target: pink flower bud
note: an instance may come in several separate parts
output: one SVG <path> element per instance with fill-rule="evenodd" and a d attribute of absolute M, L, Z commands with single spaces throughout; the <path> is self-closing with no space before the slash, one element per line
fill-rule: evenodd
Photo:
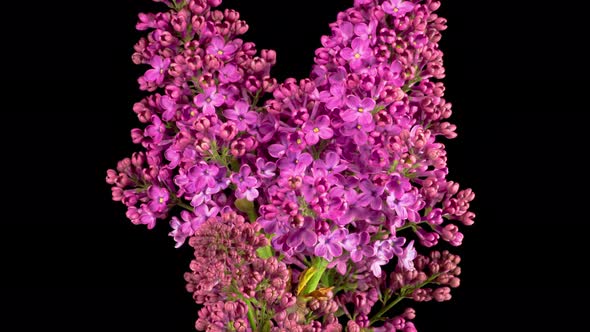
<path fill-rule="evenodd" d="M 268 93 L 272 93 L 276 87 L 277 85 L 277 80 L 274 78 L 269 77 L 271 76 L 265 76 L 264 78 L 263 76 L 262 86 L 264 91 Z"/>
<path fill-rule="evenodd" d="M 243 156 L 246 152 L 245 144 L 244 144 L 242 140 L 236 140 L 231 143 L 230 150 L 231 154 L 235 157 L 239 157 Z"/>
<path fill-rule="evenodd" d="M 234 138 L 235 138 L 238 133 L 238 131 L 237 127 L 234 122 L 229 121 L 221 125 L 220 129 L 219 130 L 219 137 L 224 140 L 226 141 L 230 141 Z"/>
<path fill-rule="evenodd" d="M 204 61 L 205 68 L 207 68 L 212 71 L 218 70 L 221 66 L 221 63 L 219 59 L 213 55 L 208 54 L 208 55 L 205 56 Z"/>
<path fill-rule="evenodd" d="M 414 309 L 412 308 L 406 308 L 403 314 L 404 318 L 408 320 L 412 320 L 415 319 L 416 315 L 416 313 Z"/>
<path fill-rule="evenodd" d="M 325 48 L 320 48 L 315 50 L 315 58 L 314 60 L 316 64 L 321 65 L 325 65 L 329 63 L 329 59 L 331 58 L 329 50 Z"/>
<path fill-rule="evenodd" d="M 427 247 L 431 247 L 437 244 L 438 243 L 439 235 L 436 233 L 432 232 L 428 232 L 422 229 L 419 229 L 416 233 L 419 239 L 421 244 Z"/>
<path fill-rule="evenodd" d="M 261 52 L 261 57 L 268 63 L 272 65 L 276 64 L 277 56 L 276 51 L 272 50 L 263 49 Z"/>
<path fill-rule="evenodd" d="M 115 201 L 121 201 L 123 197 L 123 189 L 119 187 L 113 187 L 111 188 L 112 194 L 112 200 Z"/>
<path fill-rule="evenodd" d="M 199 153 L 204 154 L 208 154 L 210 150 L 211 146 L 210 143 L 210 139 L 206 137 L 201 137 L 196 139 L 194 144 L 195 148 Z"/>
<path fill-rule="evenodd" d="M 351 332 L 359 332 L 361 331 L 361 327 L 354 321 L 353 320 L 349 320 L 347 323 L 347 326 L 346 331 Z"/>
<path fill-rule="evenodd" d="M 251 62 L 250 65 L 250 67 L 254 73 L 262 72 L 266 67 L 267 66 L 266 62 L 263 58 L 259 57 L 254 57 Z"/>
<path fill-rule="evenodd" d="M 450 288 L 448 287 L 441 287 L 434 290 L 432 295 L 434 299 L 438 302 L 440 302 L 447 301 L 451 299 Z"/>
<path fill-rule="evenodd" d="M 110 170 L 107 170 L 106 182 L 111 185 L 114 184 L 118 175 L 116 171 L 112 169 L 108 169 Z"/>
<path fill-rule="evenodd" d="M 174 30 L 181 33 L 185 31 L 187 27 L 187 23 L 186 18 L 185 16 L 178 15 L 172 19 L 171 24 Z"/>
<path fill-rule="evenodd" d="M 137 152 L 132 154 L 132 158 L 131 159 L 132 165 L 139 169 L 142 168 L 145 161 L 145 154 L 142 152 Z"/>
<path fill-rule="evenodd" d="M 116 168 L 118 172 L 126 172 L 131 165 L 131 161 L 130 158 L 125 158 L 123 159 L 117 163 L 117 168 Z"/>
<path fill-rule="evenodd" d="M 262 86 L 262 82 L 257 78 L 254 76 L 249 76 L 246 80 L 245 85 L 246 89 L 252 93 L 255 93 L 260 90 Z"/>
<path fill-rule="evenodd" d="M 229 22 L 233 22 L 239 19 L 240 18 L 240 14 L 236 10 L 230 9 L 225 9 L 224 13 L 225 19 Z"/>
<path fill-rule="evenodd" d="M 237 35 L 242 35 L 246 33 L 249 29 L 249 28 L 248 24 L 244 21 L 243 20 L 239 20 L 232 24 L 232 29 L 235 33 Z"/>

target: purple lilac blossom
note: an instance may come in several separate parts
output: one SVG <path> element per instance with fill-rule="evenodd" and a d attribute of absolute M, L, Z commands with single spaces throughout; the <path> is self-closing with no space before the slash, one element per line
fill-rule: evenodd
<path fill-rule="evenodd" d="M 444 68 L 438 43 L 447 21 L 435 14 L 441 3 L 435 0 L 354 0 L 354 6 L 338 14 L 329 36 L 322 36 L 309 77 L 299 80 L 289 78 L 279 84 L 270 74 L 278 56 L 271 50 L 256 50 L 255 45 L 240 38 L 249 29 L 237 11 L 218 8 L 222 0 L 157 1 L 171 7 L 165 12 L 139 15 L 138 30 L 150 32 L 134 46 L 133 62 L 149 67 L 138 80 L 140 89 L 152 93 L 132 107 L 143 127 L 131 130 L 132 141 L 142 149 L 107 172 L 106 182 L 112 185 L 112 198 L 125 204 L 130 222 L 154 228 L 159 220 L 168 220 L 176 248 L 188 241 L 195 249 L 195 260 L 185 278 L 196 302 L 202 304 L 196 329 L 254 331 L 261 328 L 252 316 L 264 312 L 252 303 L 266 303 L 271 310 L 269 331 L 342 331 L 335 314 L 340 307 L 349 318 L 345 330 L 415 331 L 413 308 L 394 318 L 371 314 L 384 294 L 394 294 L 403 290 L 413 301 L 450 300 L 450 289 L 459 286 L 459 256 L 430 249 L 442 241 L 458 247 L 464 236 L 459 225 L 472 225 L 475 214 L 469 209 L 475 193 L 448 179 L 447 156 L 440 138 L 455 138 L 456 126 L 446 121 L 452 115 L 451 104 L 445 100 Z M 310 294 L 300 294 L 297 288 L 304 283 L 306 271 L 312 271 L 312 262 L 327 262 L 327 275 Z M 237 294 L 226 293 L 233 281 L 239 285 Z M 321 319 L 309 323 L 302 319 L 311 315 Z M 270 257 L 262 259 L 257 251 L 262 248 Z M 252 266 L 252 270 L 243 270 L 238 266 Z"/>

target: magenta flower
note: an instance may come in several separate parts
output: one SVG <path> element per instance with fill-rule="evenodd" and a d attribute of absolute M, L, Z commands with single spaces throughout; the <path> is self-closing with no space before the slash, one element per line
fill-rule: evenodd
<path fill-rule="evenodd" d="M 403 66 L 400 62 L 396 60 L 389 65 L 383 65 L 378 68 L 379 74 L 383 79 L 387 81 L 392 83 L 395 87 L 401 87 L 404 85 L 405 81 L 402 74 Z"/>
<path fill-rule="evenodd" d="M 140 31 L 146 30 L 150 28 L 154 28 L 156 27 L 155 16 L 154 14 L 147 14 L 141 13 L 137 16 L 139 16 L 139 21 L 136 25 L 136 29 Z"/>
<path fill-rule="evenodd" d="M 330 261 L 335 257 L 339 257 L 342 253 L 342 242 L 346 237 L 349 232 L 345 229 L 340 228 L 326 235 L 322 234 L 318 238 L 317 244 L 314 250 L 314 255 L 322 257 L 329 261 Z"/>
<path fill-rule="evenodd" d="M 373 247 L 368 245 L 370 241 L 370 236 L 368 232 L 364 231 L 359 233 L 350 233 L 342 243 L 342 247 L 349 252 L 351 260 L 356 263 L 361 261 L 365 257 L 371 257 L 375 255 L 375 251 Z"/>
<path fill-rule="evenodd" d="M 324 171 L 320 174 L 323 176 L 327 176 L 332 175 L 335 173 L 339 173 L 343 171 L 347 168 L 346 164 L 342 161 L 339 154 L 333 151 L 328 151 L 325 155 L 323 159 L 319 159 L 315 161 L 314 165 L 314 169 L 317 173 L 319 169 L 320 170 Z"/>
<path fill-rule="evenodd" d="M 286 241 L 286 243 L 289 247 L 296 248 L 303 243 L 307 247 L 312 247 L 316 244 L 317 240 L 317 235 L 315 232 L 315 221 L 310 217 L 306 217 L 301 227 L 297 228 L 292 232 L 291 232 Z"/>
<path fill-rule="evenodd" d="M 340 52 L 341 57 L 349 62 L 350 68 L 356 71 L 360 69 L 363 65 L 365 60 L 368 60 L 373 54 L 368 40 L 364 40 L 358 37 L 353 40 L 351 44 L 352 48 L 350 47 L 343 48 Z"/>
<path fill-rule="evenodd" d="M 207 188 L 214 188 L 217 184 L 216 176 L 219 172 L 219 167 L 213 164 L 208 164 L 203 161 L 197 164 L 189 169 L 188 173 L 188 177 L 190 181 L 187 187 L 190 187 L 189 192 L 197 193 Z"/>
<path fill-rule="evenodd" d="M 212 39 L 209 45 L 206 50 L 208 54 L 213 55 L 224 61 L 229 60 L 236 52 L 238 48 L 234 43 L 230 42 L 226 43 L 223 37 L 216 36 L 212 38 Z"/>
<path fill-rule="evenodd" d="M 302 128 L 307 144 L 312 145 L 318 143 L 319 139 L 328 139 L 332 138 L 334 133 L 330 126 L 330 118 L 326 115 L 322 115 L 314 121 L 309 121 L 304 124 Z"/>
<path fill-rule="evenodd" d="M 164 134 L 166 130 L 165 125 L 164 125 L 159 117 L 155 115 L 153 115 L 150 120 L 151 120 L 152 124 L 146 127 L 144 131 L 144 136 L 151 138 L 151 142 L 157 144 L 159 144 L 162 140 L 164 136 Z"/>
<path fill-rule="evenodd" d="M 333 26 L 332 29 L 334 36 L 336 40 L 340 40 L 342 43 L 346 43 L 352 36 L 353 38 L 353 25 L 352 23 L 347 21 L 343 21 L 338 24 L 338 26 Z M 330 47 L 330 45 L 327 46 Z"/>
<path fill-rule="evenodd" d="M 268 150 L 269 155 L 275 158 L 282 158 L 289 150 L 289 142 L 284 135 L 280 142 L 273 144 L 270 145 L 267 150 Z"/>
<path fill-rule="evenodd" d="M 394 194 L 390 194 L 386 200 L 388 206 L 395 211 L 398 216 L 403 219 L 417 219 L 415 216 L 416 212 L 414 208 L 417 202 L 418 198 L 415 193 L 411 192 L 407 192 L 398 197 Z"/>
<path fill-rule="evenodd" d="M 371 45 L 374 45 L 377 41 L 377 23 L 375 20 L 371 20 L 368 24 L 363 23 L 359 23 L 354 26 L 354 31 L 357 36 L 358 36 L 363 40 L 368 40 Z"/>
<path fill-rule="evenodd" d="M 392 173 L 388 182 L 386 186 L 389 192 L 392 193 L 396 197 L 400 197 L 407 191 L 411 190 L 412 186 L 407 178 L 404 177 L 397 173 Z"/>
<path fill-rule="evenodd" d="M 416 249 L 415 249 L 413 245 L 415 240 L 411 240 L 408 244 L 401 255 L 399 255 L 398 259 L 398 265 L 402 268 L 406 270 L 414 270 L 414 264 L 413 262 L 417 255 Z"/>
<path fill-rule="evenodd" d="M 330 92 L 326 96 L 325 100 L 326 106 L 329 110 L 333 110 L 336 108 L 342 107 L 346 101 L 346 94 L 347 90 L 344 84 L 332 84 L 330 88 Z"/>
<path fill-rule="evenodd" d="M 176 243 L 174 248 L 178 248 L 184 244 L 185 240 L 194 233 L 192 229 L 191 223 L 187 221 L 181 221 L 176 217 L 172 217 L 170 221 L 170 226 L 173 230 L 168 234 L 173 238 Z"/>
<path fill-rule="evenodd" d="M 181 214 L 182 221 L 176 217 L 172 217 L 170 222 L 170 226 L 173 230 L 167 235 L 172 236 L 176 243 L 174 248 L 179 248 L 185 242 L 186 238 L 192 236 L 197 229 L 203 224 L 206 219 L 200 216 L 194 214 L 187 211 L 182 211 Z"/>
<path fill-rule="evenodd" d="M 205 222 L 208 218 L 212 217 L 217 216 L 220 211 L 220 209 L 213 200 L 209 200 L 207 203 L 199 205 L 195 207 L 194 212 L 195 217 L 191 220 L 193 229 L 197 230 L 200 225 Z"/>
<path fill-rule="evenodd" d="M 173 120 L 174 117 L 178 108 L 175 100 L 167 95 L 165 95 L 160 98 L 160 105 L 161 107 L 164 111 L 162 115 L 162 119 L 165 121 L 169 121 Z"/>
<path fill-rule="evenodd" d="M 359 183 L 359 186 L 362 192 L 359 196 L 356 203 L 360 206 L 364 207 L 368 205 L 374 210 L 381 210 L 383 201 L 381 197 L 384 191 L 384 187 L 376 186 L 372 181 L 364 180 Z"/>
<path fill-rule="evenodd" d="M 363 144 L 367 141 L 369 133 L 375 129 L 375 124 L 372 122 L 364 125 L 358 124 L 353 123 L 355 122 L 346 122 L 340 129 L 343 136 L 348 136 L 352 137 L 355 143 L 359 145 Z"/>
<path fill-rule="evenodd" d="M 421 33 L 419 33 L 412 36 L 411 35 L 410 41 L 411 45 L 415 47 L 416 48 L 420 48 L 427 44 L 428 40 L 428 38 L 425 34 Z"/>
<path fill-rule="evenodd" d="M 238 101 L 234 106 L 234 108 L 225 110 L 223 113 L 226 118 L 235 122 L 239 131 L 243 131 L 247 129 L 249 125 L 256 123 L 258 119 L 257 113 L 250 111 L 250 105 L 243 101 Z"/>
<path fill-rule="evenodd" d="M 239 90 L 236 86 L 232 84 L 227 84 L 229 85 L 221 85 L 219 88 L 219 93 L 223 96 L 225 103 L 228 107 L 233 107 L 235 104 L 240 98 L 239 94 Z"/>
<path fill-rule="evenodd" d="M 146 225 L 148 229 L 153 229 L 151 228 L 155 227 L 156 221 L 156 217 L 151 209 L 145 204 L 141 204 L 140 208 L 136 208 L 134 207 L 130 208 L 128 212 L 131 212 L 136 215 L 135 219 L 137 224 L 142 224 Z"/>
<path fill-rule="evenodd" d="M 399 0 L 386 0 L 382 6 L 383 11 L 396 17 L 401 16 L 413 10 L 415 5 L 409 1 Z"/>
<path fill-rule="evenodd" d="M 391 245 L 388 241 L 377 240 L 374 245 L 375 250 L 375 254 L 372 260 L 371 259 L 370 269 L 375 277 L 380 278 L 382 273 L 382 269 L 381 266 L 386 265 L 393 256 Z"/>
<path fill-rule="evenodd" d="M 376 104 L 374 100 L 370 98 L 365 98 L 361 100 L 360 98 L 354 95 L 349 95 L 346 99 L 346 105 L 348 108 L 340 112 L 340 117 L 346 122 L 363 125 L 368 125 L 373 122 L 372 117 L 371 111 L 374 109 Z"/>
<path fill-rule="evenodd" d="M 294 132 L 289 134 L 288 135 L 288 149 L 291 151 L 302 151 L 306 149 L 308 145 L 305 139 L 305 134 L 302 130 L 298 130 Z"/>
<path fill-rule="evenodd" d="M 230 179 L 237 187 L 235 194 L 238 199 L 245 198 L 249 201 L 254 201 L 259 195 L 257 188 L 261 185 L 256 177 L 250 175 L 252 172 L 250 166 L 246 165 L 242 165 L 240 168 L 239 173 L 235 173 L 231 175 Z"/>
<path fill-rule="evenodd" d="M 219 71 L 219 79 L 221 83 L 234 83 L 239 81 L 242 77 L 241 73 L 238 70 L 238 66 L 232 63 L 228 63 L 223 66 Z"/>
<path fill-rule="evenodd" d="M 275 176 L 276 164 L 272 162 L 265 162 L 264 158 L 259 158 L 256 160 L 257 174 L 262 178 L 271 178 Z"/>
<path fill-rule="evenodd" d="M 162 58 L 161 56 L 155 55 L 150 62 L 150 64 L 153 68 L 146 71 L 144 77 L 147 82 L 153 82 L 159 85 L 163 83 L 165 77 L 165 73 L 169 66 L 172 61 L 168 58 Z"/>
<path fill-rule="evenodd" d="M 313 157 L 308 153 L 302 153 L 298 151 L 296 152 L 288 152 L 285 157 L 281 158 L 278 162 L 278 167 L 280 170 L 289 174 L 301 174 L 313 161 Z"/>
<path fill-rule="evenodd" d="M 150 210 L 157 213 L 165 211 L 169 198 L 169 193 L 166 189 L 156 185 L 152 185 L 148 190 L 148 196 L 150 199 L 148 206 Z"/>
<path fill-rule="evenodd" d="M 219 107 L 219 106 L 223 105 L 225 98 L 221 94 L 217 92 L 217 87 L 210 87 L 205 89 L 203 93 L 196 95 L 193 100 L 196 106 L 202 108 L 205 115 L 211 115 L 215 114 L 215 107 Z"/>

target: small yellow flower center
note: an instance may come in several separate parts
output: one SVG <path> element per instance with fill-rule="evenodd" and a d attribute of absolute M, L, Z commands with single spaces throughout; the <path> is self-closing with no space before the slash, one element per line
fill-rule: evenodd
<path fill-rule="evenodd" d="M 221 50 L 219 50 L 217 51 L 218 55 L 222 55 L 225 53 Z"/>
<path fill-rule="evenodd" d="M 208 97 L 206 100 L 207 103 L 210 103 L 211 102 L 211 98 Z"/>
<path fill-rule="evenodd" d="M 313 129 L 314 133 L 318 133 L 320 131 L 319 128 L 317 128 L 317 127 Z"/>
<path fill-rule="evenodd" d="M 160 197 L 158 201 L 159 201 L 160 205 L 161 204 L 164 202 L 164 198 L 162 197 Z"/>
<path fill-rule="evenodd" d="M 355 53 L 354 56 L 357 60 L 358 59 L 361 57 L 360 53 Z"/>
<path fill-rule="evenodd" d="M 297 144 L 301 144 L 302 141 L 299 137 L 296 141 Z"/>
<path fill-rule="evenodd" d="M 360 113 L 363 113 L 364 112 L 364 108 L 360 107 L 362 108 L 358 108 L 358 112 Z"/>
<path fill-rule="evenodd" d="M 195 112 L 193 109 L 190 113 L 191 116 L 195 116 Z"/>
<path fill-rule="evenodd" d="M 393 9 L 393 12 L 397 13 L 399 11 L 399 7 L 398 9 L 397 7 Z"/>
<path fill-rule="evenodd" d="M 361 129 L 362 128 L 361 125 L 357 125 L 357 129 Z"/>

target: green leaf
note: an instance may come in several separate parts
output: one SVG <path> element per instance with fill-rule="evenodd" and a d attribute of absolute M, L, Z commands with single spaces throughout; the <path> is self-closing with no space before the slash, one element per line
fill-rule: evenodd
<path fill-rule="evenodd" d="M 257 216 L 253 202 L 249 201 L 246 199 L 239 199 L 235 201 L 235 205 L 237 209 L 247 214 L 250 221 L 253 222 L 257 219 Z"/>
<path fill-rule="evenodd" d="M 256 250 L 258 257 L 260 257 L 262 259 L 266 259 L 271 257 L 275 255 L 274 254 L 272 247 L 270 245 L 266 245 L 268 246 L 261 247 Z"/>
<path fill-rule="evenodd" d="M 235 201 L 235 205 L 237 209 L 243 212 L 247 212 L 246 213 L 253 210 L 255 208 L 254 207 L 253 203 L 245 199 L 239 199 Z"/>
<path fill-rule="evenodd" d="M 309 268 L 304 271 L 300 277 L 299 285 L 298 286 L 297 295 L 306 295 L 310 293 L 316 289 L 322 276 L 327 268 L 328 261 L 321 257 L 315 257 L 313 264 Z"/>

